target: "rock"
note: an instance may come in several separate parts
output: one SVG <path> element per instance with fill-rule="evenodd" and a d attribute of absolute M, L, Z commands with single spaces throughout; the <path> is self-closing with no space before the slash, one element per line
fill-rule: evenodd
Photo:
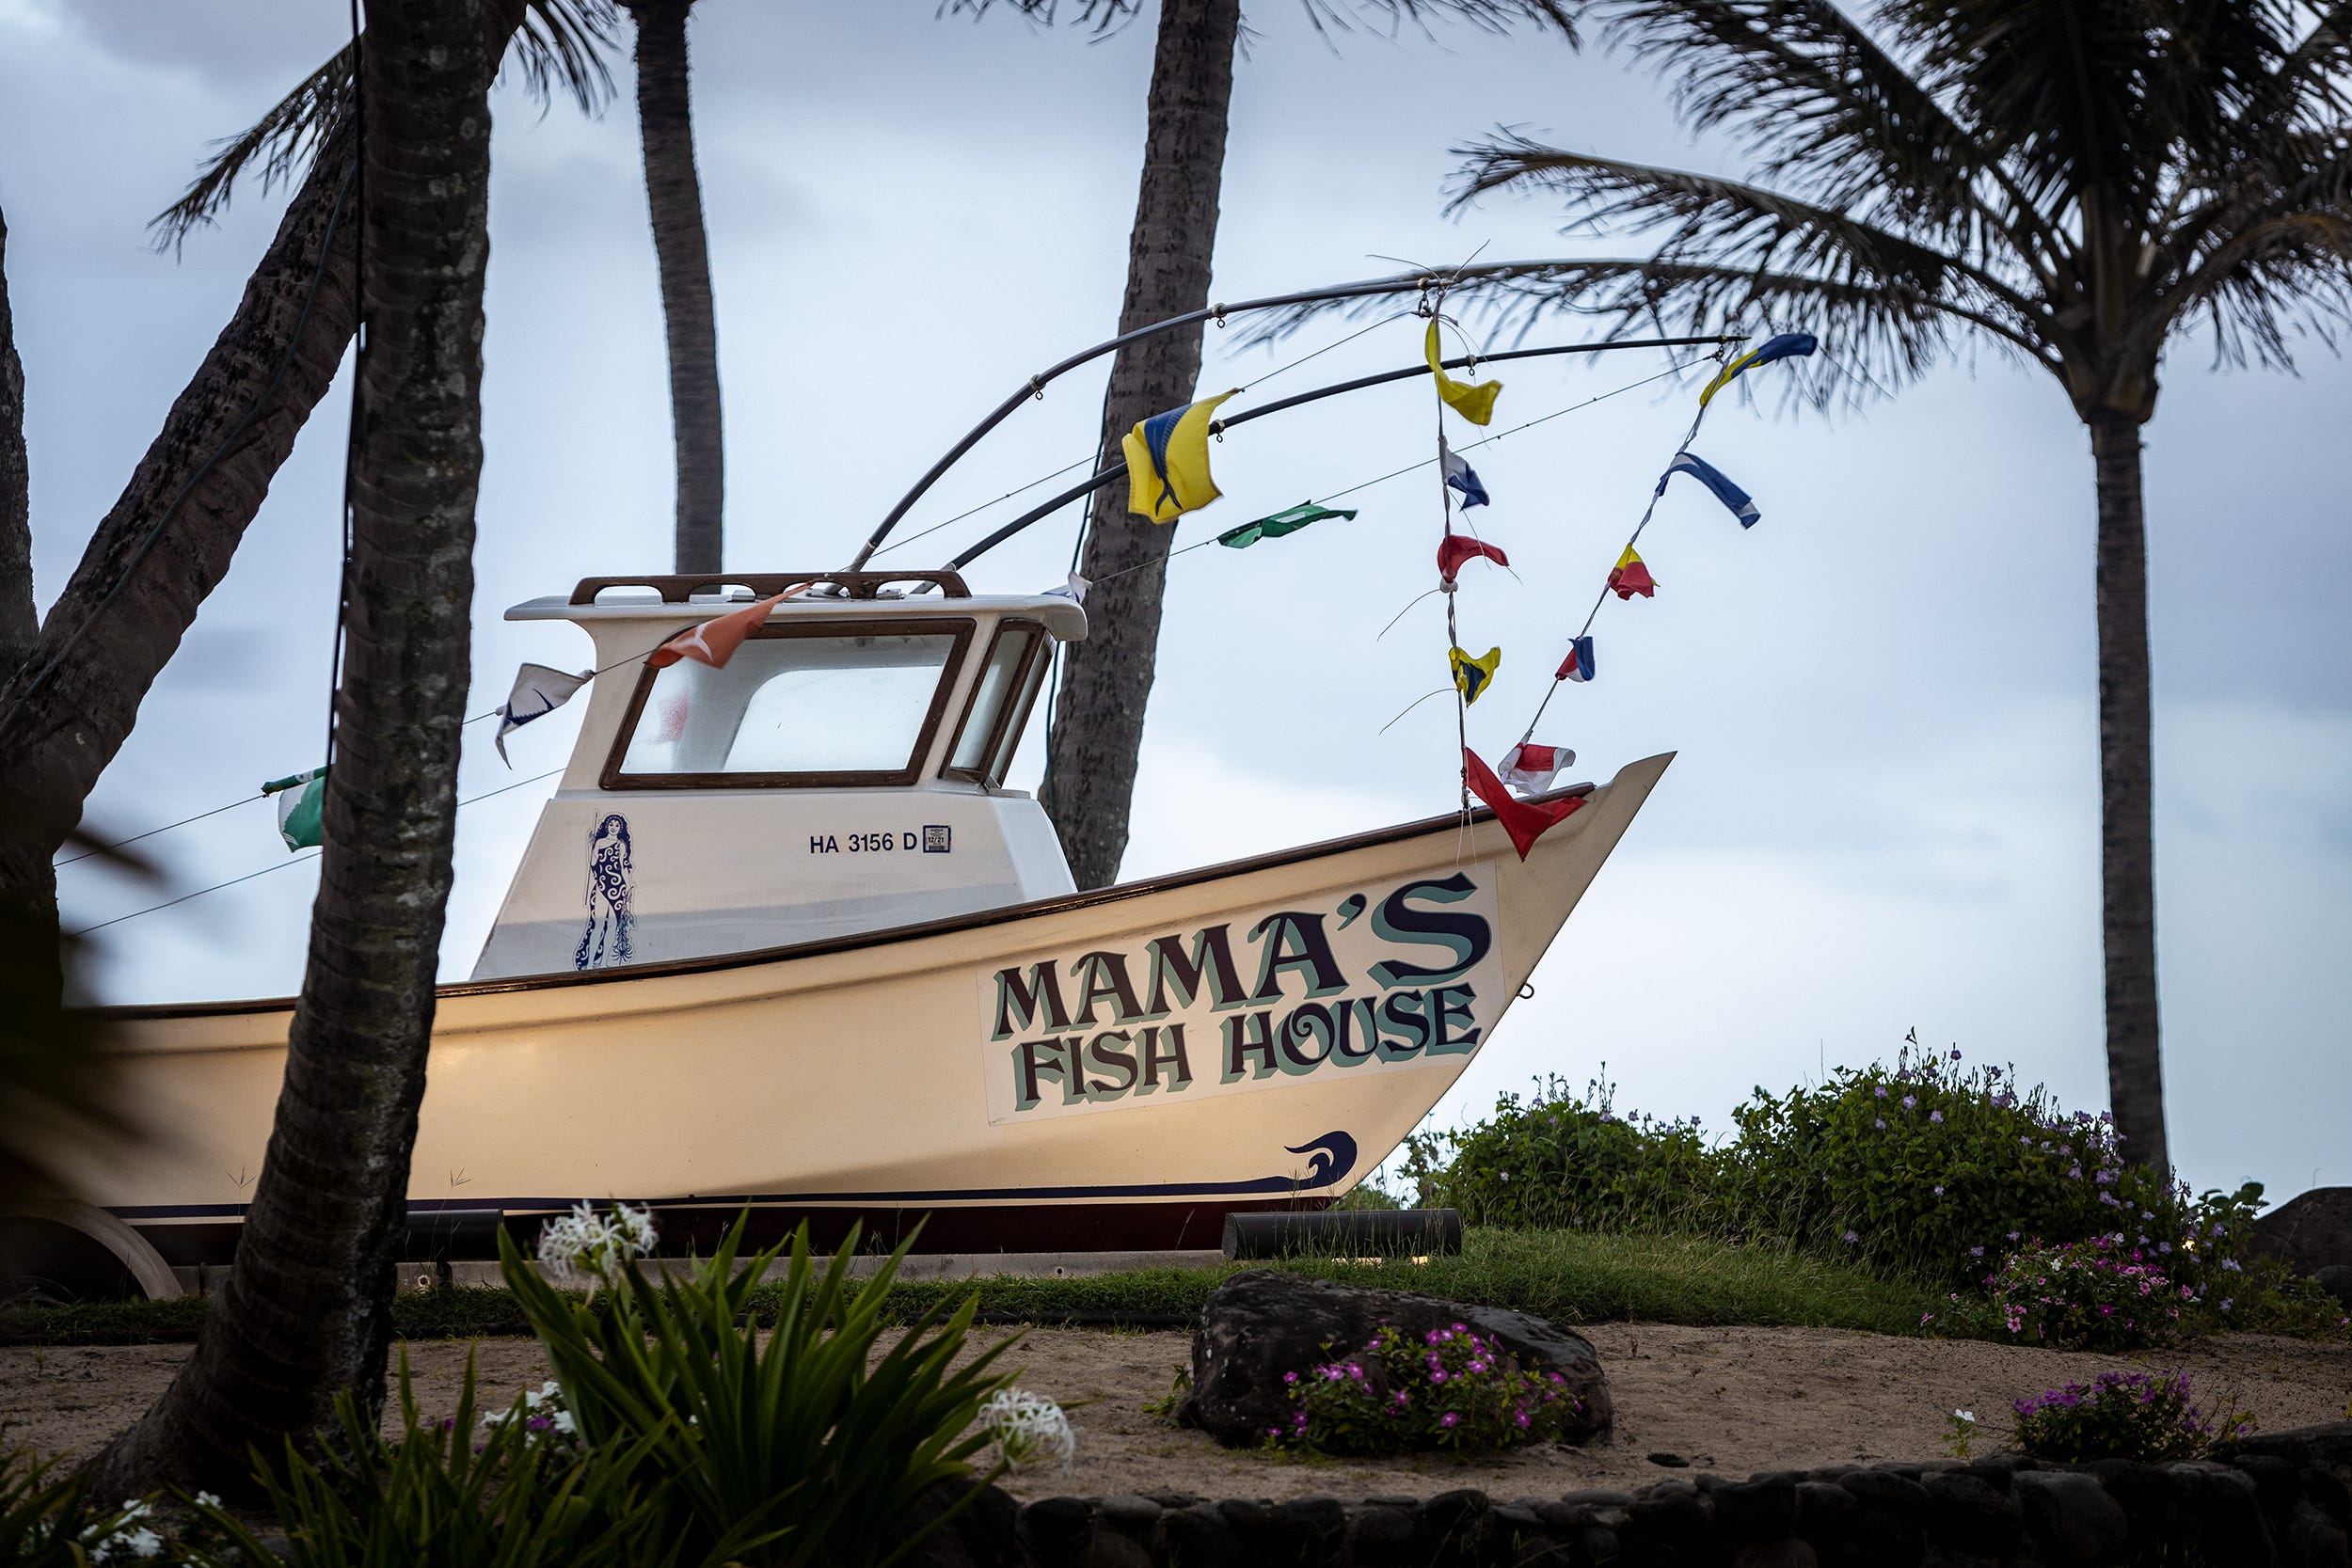
<path fill-rule="evenodd" d="M 2254 1221 L 2250 1227 L 2249 1250 L 2280 1260 L 2298 1273 L 2310 1275 L 2333 1265 L 2352 1265 L 2352 1187 L 2312 1188 Z"/>
<path fill-rule="evenodd" d="M 2352 1311 L 2352 1263 L 2330 1263 L 2314 1270 L 2312 1277 L 2348 1311 Z"/>
<path fill-rule="evenodd" d="M 898 1561 L 910 1568 L 1012 1568 L 1025 1560 L 1017 1540 L 1018 1502 L 999 1487 L 980 1485 L 967 1477 L 936 1481 L 914 1499 L 895 1540 L 902 1542 L 919 1530 L 930 1529 Z M 941 1526 L 933 1523 L 961 1502 L 961 1508 Z"/>
<path fill-rule="evenodd" d="M 1093 1533 L 1093 1507 L 1089 1501 L 1073 1497 L 1053 1497 L 1033 1502 L 1021 1509 L 1017 1526 L 1018 1539 L 1044 1568 L 1080 1568 Z"/>
<path fill-rule="evenodd" d="M 2048 1549 L 2040 1554 L 2046 1560 L 2086 1568 L 2122 1560 L 2129 1548 L 2132 1531 L 2123 1509 L 2092 1475 L 2035 1469 L 2017 1473 L 2013 1481 L 2029 1532 Z"/>
<path fill-rule="evenodd" d="M 1931 1471 L 1921 1478 L 1931 1501 L 1931 1528 L 1945 1547 L 2004 1560 L 2013 1556 L 2022 1528 L 2022 1509 L 2005 1486 L 1997 1490 L 1985 1480 L 1964 1470 Z"/>
<path fill-rule="evenodd" d="M 1180 1422 L 1207 1432 L 1226 1445 L 1255 1444 L 1271 1427 L 1286 1424 L 1293 1408 L 1283 1378 L 1366 1344 L 1384 1322 L 1413 1337 L 1460 1322 L 1504 1346 L 1529 1371 L 1563 1376 L 1566 1392 L 1581 1402 L 1581 1412 L 1569 1424 L 1567 1441 L 1581 1443 L 1608 1436 L 1613 1414 L 1608 1384 L 1593 1347 L 1581 1337 L 1534 1316 L 1391 1291 L 1362 1289 L 1282 1272 L 1257 1270 L 1235 1275 L 1216 1289 L 1204 1305 L 1194 1335 L 1191 1390 L 1177 1413 Z"/>

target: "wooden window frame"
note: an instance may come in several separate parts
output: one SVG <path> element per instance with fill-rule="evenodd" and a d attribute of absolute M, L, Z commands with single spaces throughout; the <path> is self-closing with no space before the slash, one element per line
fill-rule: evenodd
<path fill-rule="evenodd" d="M 1041 658 L 1050 658 L 1054 641 L 1044 623 L 1013 617 L 1000 620 L 983 658 L 977 662 L 961 715 L 949 741 L 938 777 L 988 788 L 999 787 L 1011 757 L 1005 756 L 1001 767 L 993 766 L 1003 747 L 1006 730 L 1017 708 L 1019 722 L 1025 725 L 1037 697 L 1029 680 Z M 986 673 L 1003 638 L 1009 632 L 1025 630 L 1034 635 L 1030 650 L 1007 689 L 1007 701 L 1002 704 L 980 750 L 983 764 L 977 768 L 959 768 L 953 764 L 985 681 Z"/>
<path fill-rule="evenodd" d="M 800 638 L 950 634 L 951 645 L 907 766 L 898 769 L 773 772 L 681 772 L 632 774 L 622 771 L 624 757 L 660 671 L 643 666 L 597 782 L 603 791 L 734 788 L 869 787 L 910 784 L 918 781 L 936 740 L 950 693 L 964 665 L 978 625 L 973 618 L 926 617 L 919 619 L 824 619 L 794 625 L 767 625 L 755 628 L 746 641 Z"/>

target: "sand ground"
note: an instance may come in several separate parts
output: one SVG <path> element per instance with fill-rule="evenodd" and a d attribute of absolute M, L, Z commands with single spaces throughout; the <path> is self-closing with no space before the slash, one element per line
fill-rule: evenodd
<path fill-rule="evenodd" d="M 1981 1454 L 2006 1447 L 2010 1402 L 2111 1367 L 2188 1370 L 2200 1401 L 2233 1399 L 2267 1430 L 2352 1418 L 2352 1347 L 2241 1335 L 2132 1360 L 1968 1341 L 1924 1340 L 1805 1328 L 1694 1328 L 1614 1323 L 1585 1327 L 1611 1378 L 1619 1418 L 1615 1443 L 1587 1449 L 1549 1449 L 1470 1460 L 1432 1455 L 1388 1461 L 1307 1461 L 1223 1449 L 1199 1433 L 1174 1430 L 1145 1411 L 1189 1359 L 1188 1334 L 1056 1328 L 1030 1330 L 1009 1357 L 1024 1386 L 1070 1403 L 1081 1443 L 1075 1473 L 1034 1472 L 1009 1483 L 1022 1497 L 1176 1492 L 1243 1497 L 1422 1495 L 1472 1486 L 1504 1497 L 1545 1497 L 1581 1487 L 1638 1485 L 1671 1474 L 1648 1456 L 1668 1453 L 1721 1475 L 1941 1455 L 1953 1409 L 1977 1413 Z M 0 1448 L 28 1442 L 42 1452 L 92 1452 L 160 1395 L 190 1351 L 180 1346 L 0 1349 Z M 485 1402 L 503 1401 L 547 1375 L 536 1340 L 487 1339 L 473 1346 Z M 469 1347 L 463 1342 L 421 1342 L 407 1347 L 422 1406 L 435 1417 L 451 1409 Z"/>

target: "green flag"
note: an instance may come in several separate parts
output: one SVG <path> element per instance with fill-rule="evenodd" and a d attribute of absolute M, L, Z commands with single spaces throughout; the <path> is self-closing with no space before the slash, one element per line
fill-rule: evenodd
<path fill-rule="evenodd" d="M 262 795 L 278 794 L 278 830 L 289 850 L 320 847 L 323 842 L 323 804 L 326 768 L 323 768 L 264 784 Z"/>
<path fill-rule="evenodd" d="M 1352 520 L 1359 515 L 1356 510 L 1334 510 L 1307 501 L 1286 510 L 1228 531 L 1217 536 L 1217 543 L 1230 547 L 1244 548 L 1263 539 L 1279 538 L 1323 519 L 1337 517 Z"/>

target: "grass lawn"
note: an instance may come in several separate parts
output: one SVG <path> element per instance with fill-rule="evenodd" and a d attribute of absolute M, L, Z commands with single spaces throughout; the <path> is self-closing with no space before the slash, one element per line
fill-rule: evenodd
<path fill-rule="evenodd" d="M 1302 1258 L 1273 1265 L 1350 1283 L 1402 1290 L 1525 1311 L 1567 1324 L 1627 1320 L 1687 1325 L 1811 1326 L 1909 1334 L 1942 1298 L 1931 1287 L 1801 1254 L 1687 1237 L 1474 1229 L 1466 1236 L 1463 1255 L 1422 1263 L 1359 1264 Z M 1220 1280 L 1263 1263 L 1230 1263 L 1215 1269 L 1147 1270 L 1073 1278 L 997 1277 L 977 1281 L 982 1315 L 994 1322 L 1126 1323 L 1168 1326 L 1191 1317 Z M 170 1300 L 0 1309 L 0 1343 L 70 1345 L 193 1340 L 208 1303 L 201 1297 Z M 407 1339 L 453 1338 L 528 1332 L 512 1295 L 501 1288 L 402 1293 L 393 1303 L 396 1332 Z M 893 1315 L 910 1319 L 974 1285 L 926 1281 L 892 1286 Z"/>

